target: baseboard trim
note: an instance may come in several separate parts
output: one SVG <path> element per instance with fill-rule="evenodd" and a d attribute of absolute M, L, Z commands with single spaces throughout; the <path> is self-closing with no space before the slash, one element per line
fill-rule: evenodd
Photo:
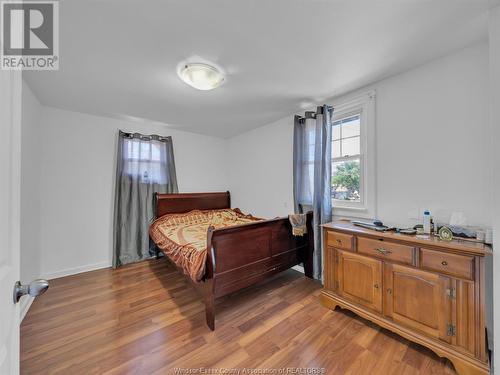
<path fill-rule="evenodd" d="M 111 263 L 106 261 L 107 262 L 103 262 L 71 268 L 58 271 L 52 272 L 47 273 L 42 276 L 42 278 L 49 280 L 58 278 L 77 274 L 96 270 L 111 267 Z"/>
<path fill-rule="evenodd" d="M 21 323 L 29 310 L 30 307 L 34 300 L 34 299 L 35 298 L 28 295 L 23 297 L 22 297 L 20 301 L 20 321 Z"/>

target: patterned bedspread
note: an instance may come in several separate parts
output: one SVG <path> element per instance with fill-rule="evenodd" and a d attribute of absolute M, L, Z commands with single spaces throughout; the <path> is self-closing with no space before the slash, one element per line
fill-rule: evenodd
<path fill-rule="evenodd" d="M 261 220 L 250 215 L 244 215 L 239 210 L 227 209 L 219 210 L 194 210 L 187 213 L 165 215 L 155 220 L 151 225 L 149 230 L 151 238 L 155 243 L 175 264 L 183 269 L 184 273 L 188 275 L 195 281 L 201 281 L 205 272 L 205 264 L 207 256 L 207 233 L 209 226 L 220 228 L 238 225 Z"/>

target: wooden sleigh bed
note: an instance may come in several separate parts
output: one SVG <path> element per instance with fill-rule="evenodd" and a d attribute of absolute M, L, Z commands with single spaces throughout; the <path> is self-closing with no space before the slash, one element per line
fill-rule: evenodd
<path fill-rule="evenodd" d="M 215 330 L 215 299 L 244 288 L 263 280 L 303 262 L 306 277 L 312 277 L 313 236 L 312 221 L 312 212 L 307 215 L 307 234 L 303 236 L 293 236 L 291 225 L 287 217 L 255 221 L 249 223 L 217 229 L 211 226 L 207 230 L 207 253 L 203 276 L 201 282 L 193 281 L 191 277 L 187 277 L 203 296 L 205 302 L 206 318 L 207 325 L 211 330 Z M 212 193 L 156 194 L 156 219 L 165 215 L 185 213 L 195 210 L 217 210 L 230 208 L 230 192 Z"/>

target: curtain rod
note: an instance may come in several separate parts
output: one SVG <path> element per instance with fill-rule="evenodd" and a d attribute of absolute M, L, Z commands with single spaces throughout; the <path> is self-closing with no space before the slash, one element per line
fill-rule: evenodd
<path fill-rule="evenodd" d="M 324 106 L 318 106 L 316 112 L 312 111 L 306 111 L 304 116 L 296 115 L 296 118 L 297 116 L 299 120 L 309 119 L 310 118 L 314 119 L 319 114 L 323 114 L 323 111 L 325 107 L 326 107 L 329 112 L 333 112 L 334 109 L 333 106 L 330 106 L 326 105 Z"/>
<path fill-rule="evenodd" d="M 142 140 L 150 140 L 167 141 L 171 139 L 171 136 L 162 136 L 154 134 L 150 135 L 145 135 L 135 132 L 136 133 L 126 132 L 120 130 L 120 135 L 126 138 L 136 138 Z"/>

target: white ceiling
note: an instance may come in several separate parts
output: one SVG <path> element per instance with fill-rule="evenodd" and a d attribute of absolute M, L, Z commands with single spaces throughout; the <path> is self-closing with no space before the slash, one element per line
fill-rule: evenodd
<path fill-rule="evenodd" d="M 60 2 L 60 70 L 56 72 L 25 72 L 25 79 L 43 104 L 86 113 L 124 118 L 128 116 L 170 124 L 182 129 L 226 138 L 269 123 L 297 111 L 309 103 L 316 103 L 418 65 L 487 37 L 487 0 L 172 0 L 65 0 Z M 222 66 L 228 73 L 226 84 L 213 91 L 198 91 L 184 84 L 175 73 L 179 62 L 196 56 Z"/>

